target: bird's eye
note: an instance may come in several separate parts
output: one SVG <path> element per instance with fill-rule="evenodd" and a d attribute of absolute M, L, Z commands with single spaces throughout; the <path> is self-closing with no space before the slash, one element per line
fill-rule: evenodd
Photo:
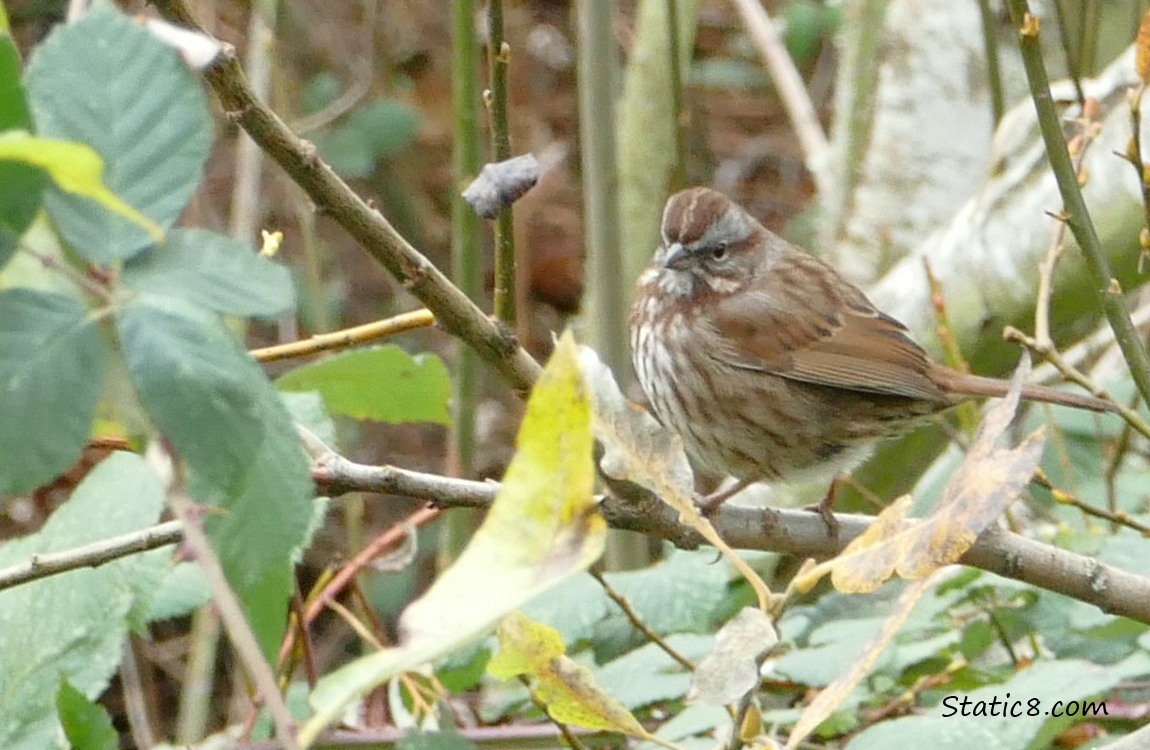
<path fill-rule="evenodd" d="M 728 248 L 728 244 L 725 242 L 720 242 L 711 248 L 710 254 L 712 259 L 717 261 L 721 261 L 727 256 Z"/>

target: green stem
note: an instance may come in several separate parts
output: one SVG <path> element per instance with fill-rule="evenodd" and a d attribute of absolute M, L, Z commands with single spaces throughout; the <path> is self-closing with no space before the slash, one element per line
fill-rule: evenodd
<path fill-rule="evenodd" d="M 1020 30 L 1019 41 L 1021 53 L 1047 154 L 1061 194 L 1067 223 L 1081 250 L 1096 293 L 1130 369 L 1136 385 L 1144 401 L 1150 402 L 1150 357 L 1127 312 L 1124 295 L 1103 251 L 1080 189 L 1077 176 L 1064 137 L 1062 127 L 1053 103 L 1039 41 L 1037 19 L 1029 11 L 1027 0 L 1008 0 L 1012 21 Z"/>
<path fill-rule="evenodd" d="M 1068 72 L 1075 89 L 1077 100 L 1081 107 L 1086 99 L 1081 83 L 1082 72 L 1083 68 L 1082 64 L 1081 47 L 1077 48 L 1071 43 L 1069 24 L 1063 4 L 1063 0 L 1055 0 L 1053 3 L 1056 15 L 1060 41 L 1065 55 Z"/>
<path fill-rule="evenodd" d="M 626 323 L 630 291 L 620 247 L 619 188 L 615 120 L 615 84 L 618 74 L 614 23 L 616 4 L 613 0 L 589 0 L 578 4 L 579 36 L 578 80 L 580 137 L 583 175 L 584 233 L 587 256 L 588 293 L 584 306 L 591 344 L 621 382 L 630 373 Z M 605 555 L 606 565 L 613 570 L 640 568 L 650 563 L 646 538 L 614 528 L 609 533 Z M 671 68 L 678 69 L 677 56 L 671 54 Z M 678 150 L 681 165 L 682 148 Z"/>
<path fill-rule="evenodd" d="M 507 75 L 510 58 L 510 48 L 504 40 L 503 7 L 502 0 L 489 0 L 488 10 L 489 43 L 488 54 L 489 76 L 489 100 L 493 162 L 505 161 L 511 157 L 511 147 L 508 118 L 508 94 Z M 513 209 L 509 206 L 501 211 L 496 220 L 495 229 L 495 246 L 494 314 L 497 318 L 512 325 L 515 320 L 515 249 L 513 233 Z"/>
<path fill-rule="evenodd" d="M 994 13 L 990 6 L 989 0 L 979 0 L 979 4 L 986 54 L 988 79 L 991 93 L 993 123 L 996 127 L 1001 120 L 1005 110 L 1003 87 Z"/>
<path fill-rule="evenodd" d="M 685 117 L 683 91 L 681 57 L 679 53 L 680 45 L 679 19 L 676 7 L 678 0 L 666 0 L 666 9 L 672 107 L 674 115 L 675 158 L 669 180 L 669 194 L 687 186 L 686 152 L 684 133 Z"/>
<path fill-rule="evenodd" d="M 588 292 L 585 307 L 591 342 L 603 360 L 621 379 L 627 370 L 626 303 L 630 292 L 621 257 L 615 119 L 615 83 L 618 73 L 613 23 L 616 4 L 613 0 L 579 3 L 579 55 L 578 84 L 584 208 L 584 232 L 587 260 Z"/>
<path fill-rule="evenodd" d="M 480 219 L 461 196 L 462 187 L 478 174 L 481 166 L 479 131 L 479 94 L 476 76 L 478 49 L 474 28 L 475 0 L 456 0 L 452 4 L 452 86 L 455 127 L 453 142 L 453 176 L 456 187 L 452 199 L 452 279 L 472 301 L 478 301 L 482 294 L 482 248 Z M 479 359 L 470 347 L 459 346 L 453 398 L 453 421 L 449 447 L 449 473 L 463 477 L 472 477 L 475 471 L 476 429 L 479 371 Z M 474 513 L 454 512 L 446 515 L 442 525 L 439 564 L 444 565 L 458 556 L 474 527 Z"/>
<path fill-rule="evenodd" d="M 1099 28 L 1101 20 L 1102 8 L 1100 0 L 1084 0 L 1081 24 L 1081 29 L 1078 60 L 1079 59 L 1078 75 L 1089 76 L 1094 76 L 1097 53 Z"/>

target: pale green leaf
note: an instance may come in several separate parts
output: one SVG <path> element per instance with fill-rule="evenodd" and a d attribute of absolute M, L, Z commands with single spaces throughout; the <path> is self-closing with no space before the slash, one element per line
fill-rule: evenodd
<path fill-rule="evenodd" d="M 449 401 L 451 393 L 450 379 L 442 360 L 433 355 L 423 354 L 411 356 L 396 345 L 386 345 L 335 354 L 321 360 L 298 367 L 277 379 L 276 386 L 283 391 L 315 391 L 321 394 L 329 412 L 359 419 L 370 419 L 392 423 L 415 422 L 433 422 L 447 425 L 450 421 Z"/>
<path fill-rule="evenodd" d="M 60 747 L 56 697 L 61 676 L 89 699 L 102 693 L 120 663 L 122 646 L 134 605 L 154 588 L 170 563 L 166 555 L 137 555 L 93 568 L 79 569 L 0 591 L 0 746 L 8 750 L 38 750 Z M 144 460 L 131 453 L 114 453 L 98 465 L 38 532 L 0 545 L 0 568 L 25 562 L 34 554 L 57 552 L 144 528 L 156 522 L 164 505 L 164 489 Z"/>
<path fill-rule="evenodd" d="M 112 193 L 166 231 L 180 217 L 201 179 L 212 141 L 212 122 L 201 82 L 181 61 L 178 54 L 107 1 L 96 3 L 92 10 L 75 22 L 58 25 L 36 49 L 24 78 L 39 137 L 86 143 L 104 160 L 103 182 Z M 156 243 L 156 234 L 83 195 L 49 190 L 45 201 L 58 229 L 75 250 L 93 262 L 107 264 L 133 255 Z"/>
<path fill-rule="evenodd" d="M 227 488 L 240 480 L 258 451 L 266 429 L 259 419 L 257 396 L 266 379 L 217 316 L 178 299 L 142 295 L 116 312 L 116 324 L 129 373 L 141 400 L 154 422 L 171 440 L 178 454 L 214 483 Z"/>
<path fill-rule="evenodd" d="M 89 435 L 101 385 L 104 351 L 97 323 L 79 302 L 67 296 L 24 289 L 0 290 L 0 416 L 0 495 L 29 490 L 50 481 L 77 460 Z"/>
<path fill-rule="evenodd" d="M 290 273 L 285 266 L 258 254 L 242 243 L 217 233 L 201 229 L 178 228 L 171 231 L 163 244 L 138 255 L 125 264 L 122 278 L 127 286 L 159 296 L 177 297 L 221 313 L 243 316 L 274 317 L 293 309 L 295 293 Z"/>

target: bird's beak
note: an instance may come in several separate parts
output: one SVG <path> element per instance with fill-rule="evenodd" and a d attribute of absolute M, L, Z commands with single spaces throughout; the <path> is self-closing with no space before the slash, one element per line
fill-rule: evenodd
<path fill-rule="evenodd" d="M 663 264 L 665 268 L 677 270 L 685 270 L 690 257 L 689 253 L 681 243 L 676 242 L 669 245 L 663 259 Z"/>

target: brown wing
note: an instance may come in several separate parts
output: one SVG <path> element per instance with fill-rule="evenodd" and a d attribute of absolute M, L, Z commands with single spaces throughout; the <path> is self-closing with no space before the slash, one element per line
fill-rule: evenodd
<path fill-rule="evenodd" d="M 733 366 L 770 373 L 797 381 L 870 393 L 922 399 L 943 404 L 951 401 L 925 374 L 931 363 L 924 351 L 911 339 L 902 323 L 876 310 L 861 291 L 836 275 L 829 280 L 823 271 L 835 272 L 809 255 L 772 268 L 772 288 L 780 291 L 776 294 L 755 293 L 751 287 L 716 301 L 710 320 L 723 342 L 718 357 Z"/>

